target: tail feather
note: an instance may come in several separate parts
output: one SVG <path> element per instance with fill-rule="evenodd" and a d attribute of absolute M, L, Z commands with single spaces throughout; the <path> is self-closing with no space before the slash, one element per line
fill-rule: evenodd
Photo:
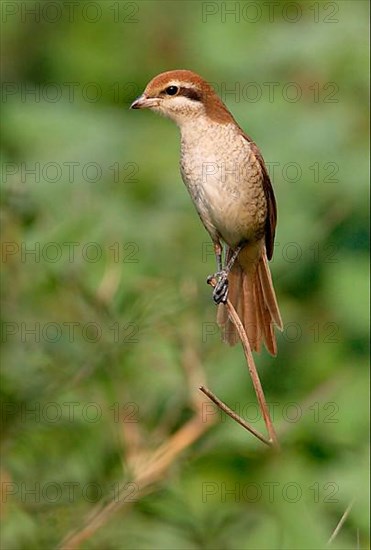
<path fill-rule="evenodd" d="M 277 349 L 274 328 L 274 324 L 282 331 L 282 322 L 274 290 L 265 250 L 261 251 L 260 258 L 257 262 L 251 260 L 251 250 L 244 254 L 245 250 L 243 248 L 229 275 L 229 299 L 239 316 L 247 334 L 249 341 L 252 350 L 259 352 L 263 342 L 271 355 L 276 355 Z M 222 328 L 223 340 L 234 346 L 239 340 L 236 328 L 229 318 L 226 306 L 222 303 L 218 308 L 217 321 Z"/>
<path fill-rule="evenodd" d="M 260 352 L 261 332 L 261 326 L 259 320 L 259 309 L 257 299 L 258 299 L 255 286 L 249 284 L 249 278 L 245 276 L 244 271 L 240 268 L 242 272 L 243 285 L 242 288 L 242 293 L 240 297 L 243 311 L 243 316 L 241 319 L 250 342 L 252 348 Z M 246 303 L 250 303 L 250 307 L 246 307 Z"/>
<path fill-rule="evenodd" d="M 274 289 L 271 275 L 266 254 L 264 253 L 258 265 L 258 268 L 260 283 L 264 298 L 264 301 L 269 311 L 271 317 L 274 322 L 280 330 L 283 330 L 283 325 Z"/>
<path fill-rule="evenodd" d="M 255 300 L 254 307 L 256 310 L 256 323 L 257 331 L 256 344 L 253 348 L 259 353 L 261 349 L 261 344 L 264 339 L 265 341 L 265 325 L 266 321 L 264 311 L 262 307 L 262 302 L 261 298 L 260 289 L 258 285 L 253 285 L 254 291 L 254 296 Z"/>

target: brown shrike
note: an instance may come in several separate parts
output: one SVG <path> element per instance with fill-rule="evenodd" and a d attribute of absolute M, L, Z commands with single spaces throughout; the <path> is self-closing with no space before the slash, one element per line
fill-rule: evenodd
<path fill-rule="evenodd" d="M 272 258 L 277 214 L 274 194 L 265 163 L 257 146 L 244 132 L 209 84 L 196 74 L 187 70 L 175 70 L 160 74 L 151 80 L 140 97 L 131 104 L 132 109 L 148 108 L 175 121 L 181 132 L 181 174 L 203 224 L 213 241 L 217 262 L 216 284 L 213 294 L 214 301 L 219 304 L 217 318 L 223 332 L 223 339 L 231 344 L 238 342 L 237 331 L 229 318 L 225 304 L 228 297 L 241 319 L 253 350 L 260 352 L 262 341 L 272 355 L 277 353 L 274 325 L 282 330 L 282 322 L 267 260 Z M 224 269 L 222 262 L 222 242 L 227 245 Z"/>

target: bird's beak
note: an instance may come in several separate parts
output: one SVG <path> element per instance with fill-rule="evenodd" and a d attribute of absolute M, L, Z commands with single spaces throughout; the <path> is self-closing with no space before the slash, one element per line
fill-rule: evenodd
<path fill-rule="evenodd" d="M 149 108 L 154 107 L 158 105 L 158 98 L 149 98 L 144 94 L 143 94 L 137 98 L 131 105 L 130 108 L 133 109 L 138 109 Z"/>

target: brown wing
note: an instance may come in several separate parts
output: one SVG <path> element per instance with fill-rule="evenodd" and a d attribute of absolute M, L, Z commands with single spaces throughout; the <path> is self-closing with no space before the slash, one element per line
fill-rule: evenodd
<path fill-rule="evenodd" d="M 265 162 L 259 149 L 253 140 L 246 134 L 242 131 L 244 137 L 251 145 L 252 150 L 261 167 L 263 178 L 262 182 L 267 204 L 267 215 L 265 229 L 265 240 L 267 256 L 270 261 L 272 257 L 274 249 L 274 242 L 277 217 L 277 211 L 276 202 L 273 189 Z"/>

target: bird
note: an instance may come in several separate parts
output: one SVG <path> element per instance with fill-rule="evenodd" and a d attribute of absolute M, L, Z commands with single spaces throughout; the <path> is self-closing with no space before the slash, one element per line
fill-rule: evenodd
<path fill-rule="evenodd" d="M 277 214 L 276 202 L 268 171 L 258 146 L 241 128 L 212 86 L 199 75 L 189 70 L 179 69 L 163 72 L 150 80 L 143 92 L 131 105 L 130 109 L 149 109 L 174 121 L 180 129 L 180 167 L 181 175 L 199 216 L 213 243 L 217 267 L 217 272 L 208 278 L 214 278 L 213 299 L 218 306 L 217 321 L 222 333 L 222 339 L 232 345 L 239 341 L 237 330 L 229 316 L 226 304 L 228 299 L 235 309 L 242 323 L 253 351 L 260 352 L 263 344 L 272 356 L 278 354 L 274 327 L 284 330 L 268 263 L 273 254 Z"/>

